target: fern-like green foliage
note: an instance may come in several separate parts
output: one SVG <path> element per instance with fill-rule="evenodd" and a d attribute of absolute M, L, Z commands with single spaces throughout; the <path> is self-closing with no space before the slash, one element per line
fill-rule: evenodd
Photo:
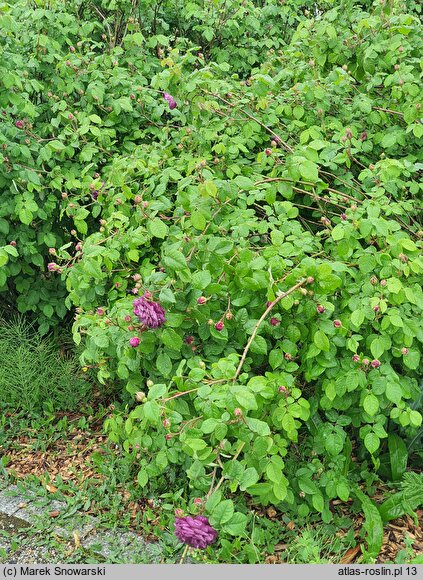
<path fill-rule="evenodd" d="M 392 495 L 378 507 L 381 518 L 385 522 L 400 517 L 405 514 L 414 515 L 414 510 L 418 509 L 423 503 L 423 473 L 407 472 L 402 479 L 400 491 Z"/>
<path fill-rule="evenodd" d="M 76 356 L 63 355 L 53 338 L 41 338 L 31 325 L 23 317 L 16 317 L 9 321 L 0 320 L 0 408 L 7 409 L 41 410 L 44 403 L 48 401 L 52 403 L 54 410 L 73 410 L 84 400 L 89 398 L 92 387 L 88 380 L 81 373 Z"/>

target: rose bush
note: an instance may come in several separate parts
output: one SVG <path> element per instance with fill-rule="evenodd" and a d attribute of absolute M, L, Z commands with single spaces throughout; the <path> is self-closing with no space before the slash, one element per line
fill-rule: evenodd
<path fill-rule="evenodd" d="M 361 473 L 351 470 L 352 450 L 356 461 L 370 461 L 382 473 L 394 473 L 397 468 L 387 442 L 398 435 L 414 437 L 423 419 L 412 403 L 419 398 L 418 372 L 423 331 L 421 323 L 423 259 L 419 177 L 423 131 L 420 97 L 422 43 L 415 6 L 344 3 L 342 9 L 321 6 L 297 15 L 295 3 L 264 2 L 264 15 L 278 14 L 273 25 L 291 20 L 299 26 L 283 34 L 266 55 L 267 23 L 257 17 L 261 7 L 247 1 L 227 20 L 228 28 L 210 33 L 206 15 L 185 4 L 182 13 L 165 3 L 148 30 L 142 28 L 126 1 L 111 9 L 102 1 L 94 9 L 70 3 L 82 20 L 72 18 L 60 1 L 54 9 L 33 9 L 34 27 L 27 40 L 28 74 L 20 76 L 12 68 L 21 67 L 13 34 L 24 34 L 14 15 L 1 17 L 7 24 L 0 102 L 5 109 L 2 132 L 3 156 L 0 233 L 8 243 L 0 252 L 2 282 L 16 289 L 20 310 L 41 310 L 43 328 L 75 306 L 74 341 L 85 344 L 81 364 L 97 368 L 100 383 L 114 383 L 127 407 L 105 421 L 110 439 L 136 455 L 139 486 L 165 492 L 170 482 L 181 481 L 185 494 L 208 498 L 205 506 L 211 525 L 235 536 L 243 533 L 247 519 L 222 492 L 247 492 L 254 500 L 303 514 L 315 509 L 329 522 L 331 499 L 348 500 Z M 241 17 L 248 9 L 256 18 L 248 67 L 241 48 L 228 58 L 246 26 Z M 182 17 L 172 32 L 167 27 Z M 26 5 L 17 2 L 16 13 Z"/>

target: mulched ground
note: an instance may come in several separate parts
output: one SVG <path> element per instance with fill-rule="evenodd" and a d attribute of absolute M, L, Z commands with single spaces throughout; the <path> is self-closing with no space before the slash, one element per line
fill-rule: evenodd
<path fill-rule="evenodd" d="M 57 475 L 65 482 L 80 483 L 88 478 L 93 485 L 104 480 L 104 476 L 98 473 L 91 460 L 92 453 L 104 453 L 105 446 L 111 447 L 101 430 L 100 424 L 97 431 L 87 431 L 74 427 L 71 437 L 65 440 L 59 439 L 51 443 L 46 450 L 33 450 L 32 439 L 36 439 L 36 432 L 33 437 L 27 436 L 20 436 L 7 451 L 8 462 L 7 467 L 9 473 L 17 478 L 23 478 L 29 475 L 35 475 L 44 483 L 48 492 L 55 493 L 57 489 L 54 484 Z M 400 551 L 406 547 L 403 539 L 407 536 L 414 540 L 413 551 L 417 554 L 423 554 L 423 510 L 417 510 L 418 526 L 408 514 L 385 525 L 384 541 L 377 563 L 393 562 Z M 354 518 L 354 529 L 358 545 L 345 553 L 339 563 L 348 564 L 359 561 L 361 553 L 359 544 L 363 519 L 362 515 L 352 515 L 348 503 L 337 500 L 333 503 L 347 515 Z M 122 489 L 122 495 L 134 526 L 139 519 L 139 513 L 148 506 L 151 510 L 154 506 L 153 500 L 130 501 L 129 493 Z M 279 554 L 286 549 L 286 544 L 279 544 L 276 548 L 275 553 L 267 558 L 266 563 L 282 563 Z M 275 509 L 268 507 L 266 516 L 272 519 L 279 517 Z M 376 501 L 381 500 L 385 490 L 381 489 L 375 497 Z M 68 417 L 68 421 L 82 417 L 76 414 Z M 296 526 L 291 521 L 291 526 Z M 153 518 L 151 525 L 155 523 Z"/>

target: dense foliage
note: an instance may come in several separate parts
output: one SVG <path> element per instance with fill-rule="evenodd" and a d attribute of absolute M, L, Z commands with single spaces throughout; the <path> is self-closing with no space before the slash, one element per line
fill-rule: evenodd
<path fill-rule="evenodd" d="M 325 521 L 331 520 L 330 500 L 356 495 L 369 519 L 379 518 L 377 509 L 358 488 L 368 461 L 389 479 L 403 476 L 408 452 L 402 439 L 417 440 L 423 419 L 416 405 L 421 392 L 418 375 L 423 328 L 421 185 L 423 127 L 421 109 L 422 39 L 418 5 L 396 1 L 302 4 L 296 1 L 138 2 L 95 1 L 0 3 L 0 104 L 1 112 L 0 223 L 0 287 L 22 310 L 35 312 L 43 334 L 76 306 L 73 340 L 84 345 L 81 364 L 97 369 L 100 383 L 114 383 L 128 405 L 105 422 L 110 437 L 135 456 L 139 485 L 159 492 L 178 487 L 178 496 L 208 498 L 205 508 L 213 526 L 236 537 L 244 533 L 248 511 L 236 511 L 226 493 L 246 492 L 257 502 L 304 515 L 316 509 Z M 165 321 L 145 317 L 154 302 L 164 309 Z M 133 312 L 135 298 L 145 298 L 144 319 Z M 369 560 L 377 554 L 378 537 L 369 546 Z"/>

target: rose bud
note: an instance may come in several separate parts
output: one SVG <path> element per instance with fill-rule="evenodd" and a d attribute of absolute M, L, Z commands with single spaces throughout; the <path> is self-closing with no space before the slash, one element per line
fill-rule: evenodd
<path fill-rule="evenodd" d="M 227 320 L 231 320 L 233 317 L 233 316 L 232 312 L 228 311 L 227 313 L 226 311 L 225 317 Z"/>
<path fill-rule="evenodd" d="M 284 386 L 278 386 L 278 392 L 283 393 L 287 393 L 288 391 L 288 389 Z"/>
<path fill-rule="evenodd" d="M 364 358 L 362 362 L 362 363 L 364 366 L 368 366 L 370 363 L 369 359 L 365 358 Z"/>
<path fill-rule="evenodd" d="M 140 195 L 136 195 L 134 198 L 134 204 L 136 204 L 136 205 L 141 203 L 142 201 L 142 196 Z"/>
<path fill-rule="evenodd" d="M 234 415 L 238 417 L 241 416 L 242 416 L 242 410 L 239 408 L 235 408 L 234 411 Z"/>
<path fill-rule="evenodd" d="M 383 287 L 385 287 L 387 284 L 387 280 L 383 279 L 380 281 L 380 285 Z"/>
<path fill-rule="evenodd" d="M 197 300 L 197 304 L 201 305 L 206 303 L 207 301 L 207 300 L 204 296 L 200 296 Z"/>
<path fill-rule="evenodd" d="M 360 360 L 360 359 L 359 355 L 355 354 L 352 357 L 352 361 L 355 362 L 359 362 Z"/>
<path fill-rule="evenodd" d="M 140 343 L 140 339 L 137 337 L 131 337 L 129 341 L 131 347 L 138 347 Z"/>
<path fill-rule="evenodd" d="M 401 353 L 405 356 L 409 353 L 409 349 L 405 347 L 401 349 Z"/>
<path fill-rule="evenodd" d="M 290 353 L 285 353 L 284 358 L 289 361 L 292 360 L 293 357 L 292 356 Z"/>
<path fill-rule="evenodd" d="M 140 391 L 135 394 L 135 398 L 137 402 L 141 402 L 145 400 L 146 398 L 146 394 L 144 392 Z"/>
<path fill-rule="evenodd" d="M 183 511 L 182 509 L 178 508 L 176 508 L 174 513 L 177 518 L 183 517 L 184 512 Z"/>
<path fill-rule="evenodd" d="M 325 308 L 324 306 L 319 304 L 316 309 L 319 314 L 321 314 L 325 312 Z"/>
<path fill-rule="evenodd" d="M 200 498 L 195 498 L 193 502 L 195 506 L 196 505 L 201 505 L 203 504 L 203 500 Z"/>
<path fill-rule="evenodd" d="M 167 418 L 163 420 L 163 427 L 165 428 L 169 428 L 171 424 L 171 421 Z"/>
<path fill-rule="evenodd" d="M 381 364 L 379 360 L 375 359 L 371 362 L 371 366 L 374 368 L 377 368 L 381 366 Z"/>
<path fill-rule="evenodd" d="M 190 335 L 185 337 L 184 342 L 189 345 L 191 345 L 194 341 L 194 337 Z"/>
<path fill-rule="evenodd" d="M 370 279 L 370 283 L 373 285 L 376 285 L 378 281 L 377 277 L 376 276 L 372 276 Z"/>
<path fill-rule="evenodd" d="M 337 319 L 333 321 L 333 326 L 336 328 L 338 328 L 342 326 L 342 322 L 339 320 Z"/>
<path fill-rule="evenodd" d="M 98 316 L 99 315 L 100 316 L 104 315 L 104 310 L 101 308 L 97 308 L 96 312 Z"/>
<path fill-rule="evenodd" d="M 17 241 L 13 240 L 8 244 L 14 247 L 18 244 L 15 242 Z"/>
<path fill-rule="evenodd" d="M 363 141 L 367 139 L 367 133 L 364 131 L 363 131 L 360 136 L 360 140 Z"/>
<path fill-rule="evenodd" d="M 341 220 L 346 221 L 347 219 L 347 215 L 344 213 L 343 212 L 340 216 Z"/>
<path fill-rule="evenodd" d="M 125 315 L 124 317 L 124 321 L 126 322 L 130 322 L 131 320 L 131 316 L 129 315 Z"/>
<path fill-rule="evenodd" d="M 55 263 L 49 263 L 47 266 L 48 270 L 51 271 L 55 271 L 57 270 L 59 266 Z"/>
<path fill-rule="evenodd" d="M 224 325 L 223 321 L 220 321 L 215 324 L 215 328 L 218 332 L 219 331 L 223 330 L 224 326 Z"/>
<path fill-rule="evenodd" d="M 169 433 L 165 435 L 165 439 L 168 440 L 170 440 L 173 436 L 174 435 Z"/>
<path fill-rule="evenodd" d="M 401 253 L 398 256 L 399 260 L 404 263 L 406 263 L 408 261 L 408 257 L 405 254 Z"/>
<path fill-rule="evenodd" d="M 272 326 L 276 326 L 280 324 L 280 320 L 278 318 L 274 317 L 272 317 L 269 322 Z"/>
<path fill-rule="evenodd" d="M 264 150 L 266 151 L 265 152 L 266 156 L 270 156 L 272 153 L 272 149 L 268 148 Z"/>
<path fill-rule="evenodd" d="M 15 126 L 20 129 L 23 129 L 24 127 L 24 122 L 22 120 L 18 120 L 15 122 Z"/>
<path fill-rule="evenodd" d="M 137 273 L 138 274 L 134 274 L 132 277 L 132 278 L 135 282 L 139 282 L 137 281 L 141 280 L 141 275 Z"/>

